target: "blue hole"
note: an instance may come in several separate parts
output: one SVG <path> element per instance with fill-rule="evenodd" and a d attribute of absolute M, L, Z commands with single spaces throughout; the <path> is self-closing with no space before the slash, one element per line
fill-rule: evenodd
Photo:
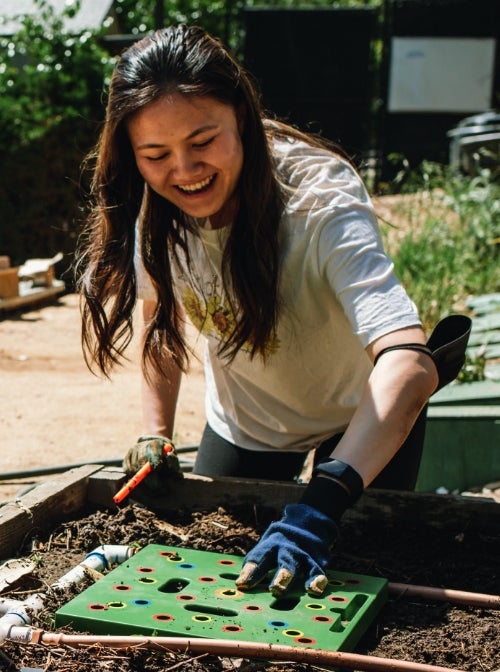
<path fill-rule="evenodd" d="M 284 628 L 288 627 L 289 624 L 287 622 L 278 620 L 273 620 L 268 622 L 268 623 L 271 627 L 280 628 Z"/>
<path fill-rule="evenodd" d="M 133 604 L 137 606 L 148 606 L 152 603 L 151 602 L 150 600 L 142 599 L 135 599 L 137 600 L 133 600 L 132 603 Z"/>
<path fill-rule="evenodd" d="M 177 566 L 180 568 L 185 569 L 194 569 L 195 567 L 196 566 L 190 563 L 181 563 Z"/>

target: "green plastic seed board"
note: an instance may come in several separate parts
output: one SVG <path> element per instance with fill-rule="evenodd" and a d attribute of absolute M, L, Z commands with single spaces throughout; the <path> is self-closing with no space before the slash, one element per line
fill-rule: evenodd
<path fill-rule="evenodd" d="M 236 588 L 235 581 L 242 565 L 242 557 L 153 544 L 147 546 L 92 585 L 57 611 L 55 618 L 56 627 L 71 625 L 72 629 L 97 634 L 179 636 L 252 641 L 291 646 L 301 646 L 337 651 L 351 651 L 387 600 L 387 579 L 333 571 L 328 572 L 329 583 L 322 597 L 310 597 L 298 582 L 282 598 L 275 598 L 267 589 L 266 583 L 244 592 Z"/>

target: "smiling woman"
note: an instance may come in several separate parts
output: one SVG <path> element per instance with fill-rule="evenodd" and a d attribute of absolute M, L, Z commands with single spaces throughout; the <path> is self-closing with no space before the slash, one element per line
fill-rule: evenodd
<path fill-rule="evenodd" d="M 88 361 L 107 373 L 121 358 L 132 335 L 132 315 L 138 299 L 142 300 L 143 434 L 125 455 L 125 470 L 132 475 L 147 461 L 155 469 L 142 484 L 160 496 L 176 469 L 175 452 L 164 458 L 164 445 L 171 444 L 181 375 L 187 368 L 190 353 L 184 334 L 186 315 L 205 339 L 206 423 L 193 471 L 203 475 L 289 480 L 299 477 L 309 451 L 314 451 L 315 471 L 300 503 L 287 506 L 282 520 L 272 524 L 248 557 L 236 584 L 244 590 L 277 568 L 270 590 L 280 596 L 296 574 L 303 574 L 305 589 L 318 596 L 325 588 L 327 566 L 341 516 L 371 483 L 394 489 L 414 488 L 422 446 L 426 403 L 438 384 L 438 372 L 414 305 L 395 276 L 391 260 L 385 255 L 373 207 L 357 173 L 330 143 L 266 117 L 251 78 L 220 43 L 197 27 L 176 26 L 160 30 L 132 46 L 119 59 L 111 83 L 105 125 L 97 148 L 93 184 L 94 203 L 78 265 L 83 308 L 83 341 Z"/>
<path fill-rule="evenodd" d="M 239 122 L 234 108 L 210 98 L 187 98 L 177 93 L 164 96 L 132 115 L 126 124 L 139 171 L 147 184 L 158 194 L 187 214 L 199 220 L 210 219 L 210 227 L 214 229 L 231 224 L 237 205 L 237 187 L 243 163 L 243 152 Z"/>

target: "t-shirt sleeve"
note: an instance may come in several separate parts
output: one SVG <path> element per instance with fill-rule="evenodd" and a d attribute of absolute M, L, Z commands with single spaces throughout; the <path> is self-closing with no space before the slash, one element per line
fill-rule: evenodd
<path fill-rule="evenodd" d="M 337 202 L 332 210 L 325 206 L 321 214 L 317 240 L 318 271 L 333 290 L 353 328 L 365 347 L 379 337 L 398 329 L 421 324 L 416 308 L 394 273 L 394 266 L 384 249 L 374 210 L 361 181 L 354 171 L 347 167 L 342 189 L 345 193 L 345 198 Z"/>

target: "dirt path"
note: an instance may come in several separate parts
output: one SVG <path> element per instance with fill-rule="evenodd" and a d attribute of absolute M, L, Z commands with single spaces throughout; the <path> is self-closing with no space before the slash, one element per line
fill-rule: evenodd
<path fill-rule="evenodd" d="M 130 362 L 116 372 L 111 380 L 101 379 L 91 374 L 84 363 L 80 343 L 80 321 L 77 296 L 68 294 L 54 304 L 18 314 L 5 315 L 0 323 L 0 473 L 35 469 L 42 467 L 121 457 L 141 432 L 140 385 L 138 347 L 133 343 L 130 348 Z M 191 372 L 183 379 L 177 416 L 175 440 L 178 445 L 192 445 L 198 443 L 204 424 L 204 377 L 201 363 L 193 359 Z M 0 485 L 0 500 L 9 497 L 21 487 L 21 482 Z"/>

